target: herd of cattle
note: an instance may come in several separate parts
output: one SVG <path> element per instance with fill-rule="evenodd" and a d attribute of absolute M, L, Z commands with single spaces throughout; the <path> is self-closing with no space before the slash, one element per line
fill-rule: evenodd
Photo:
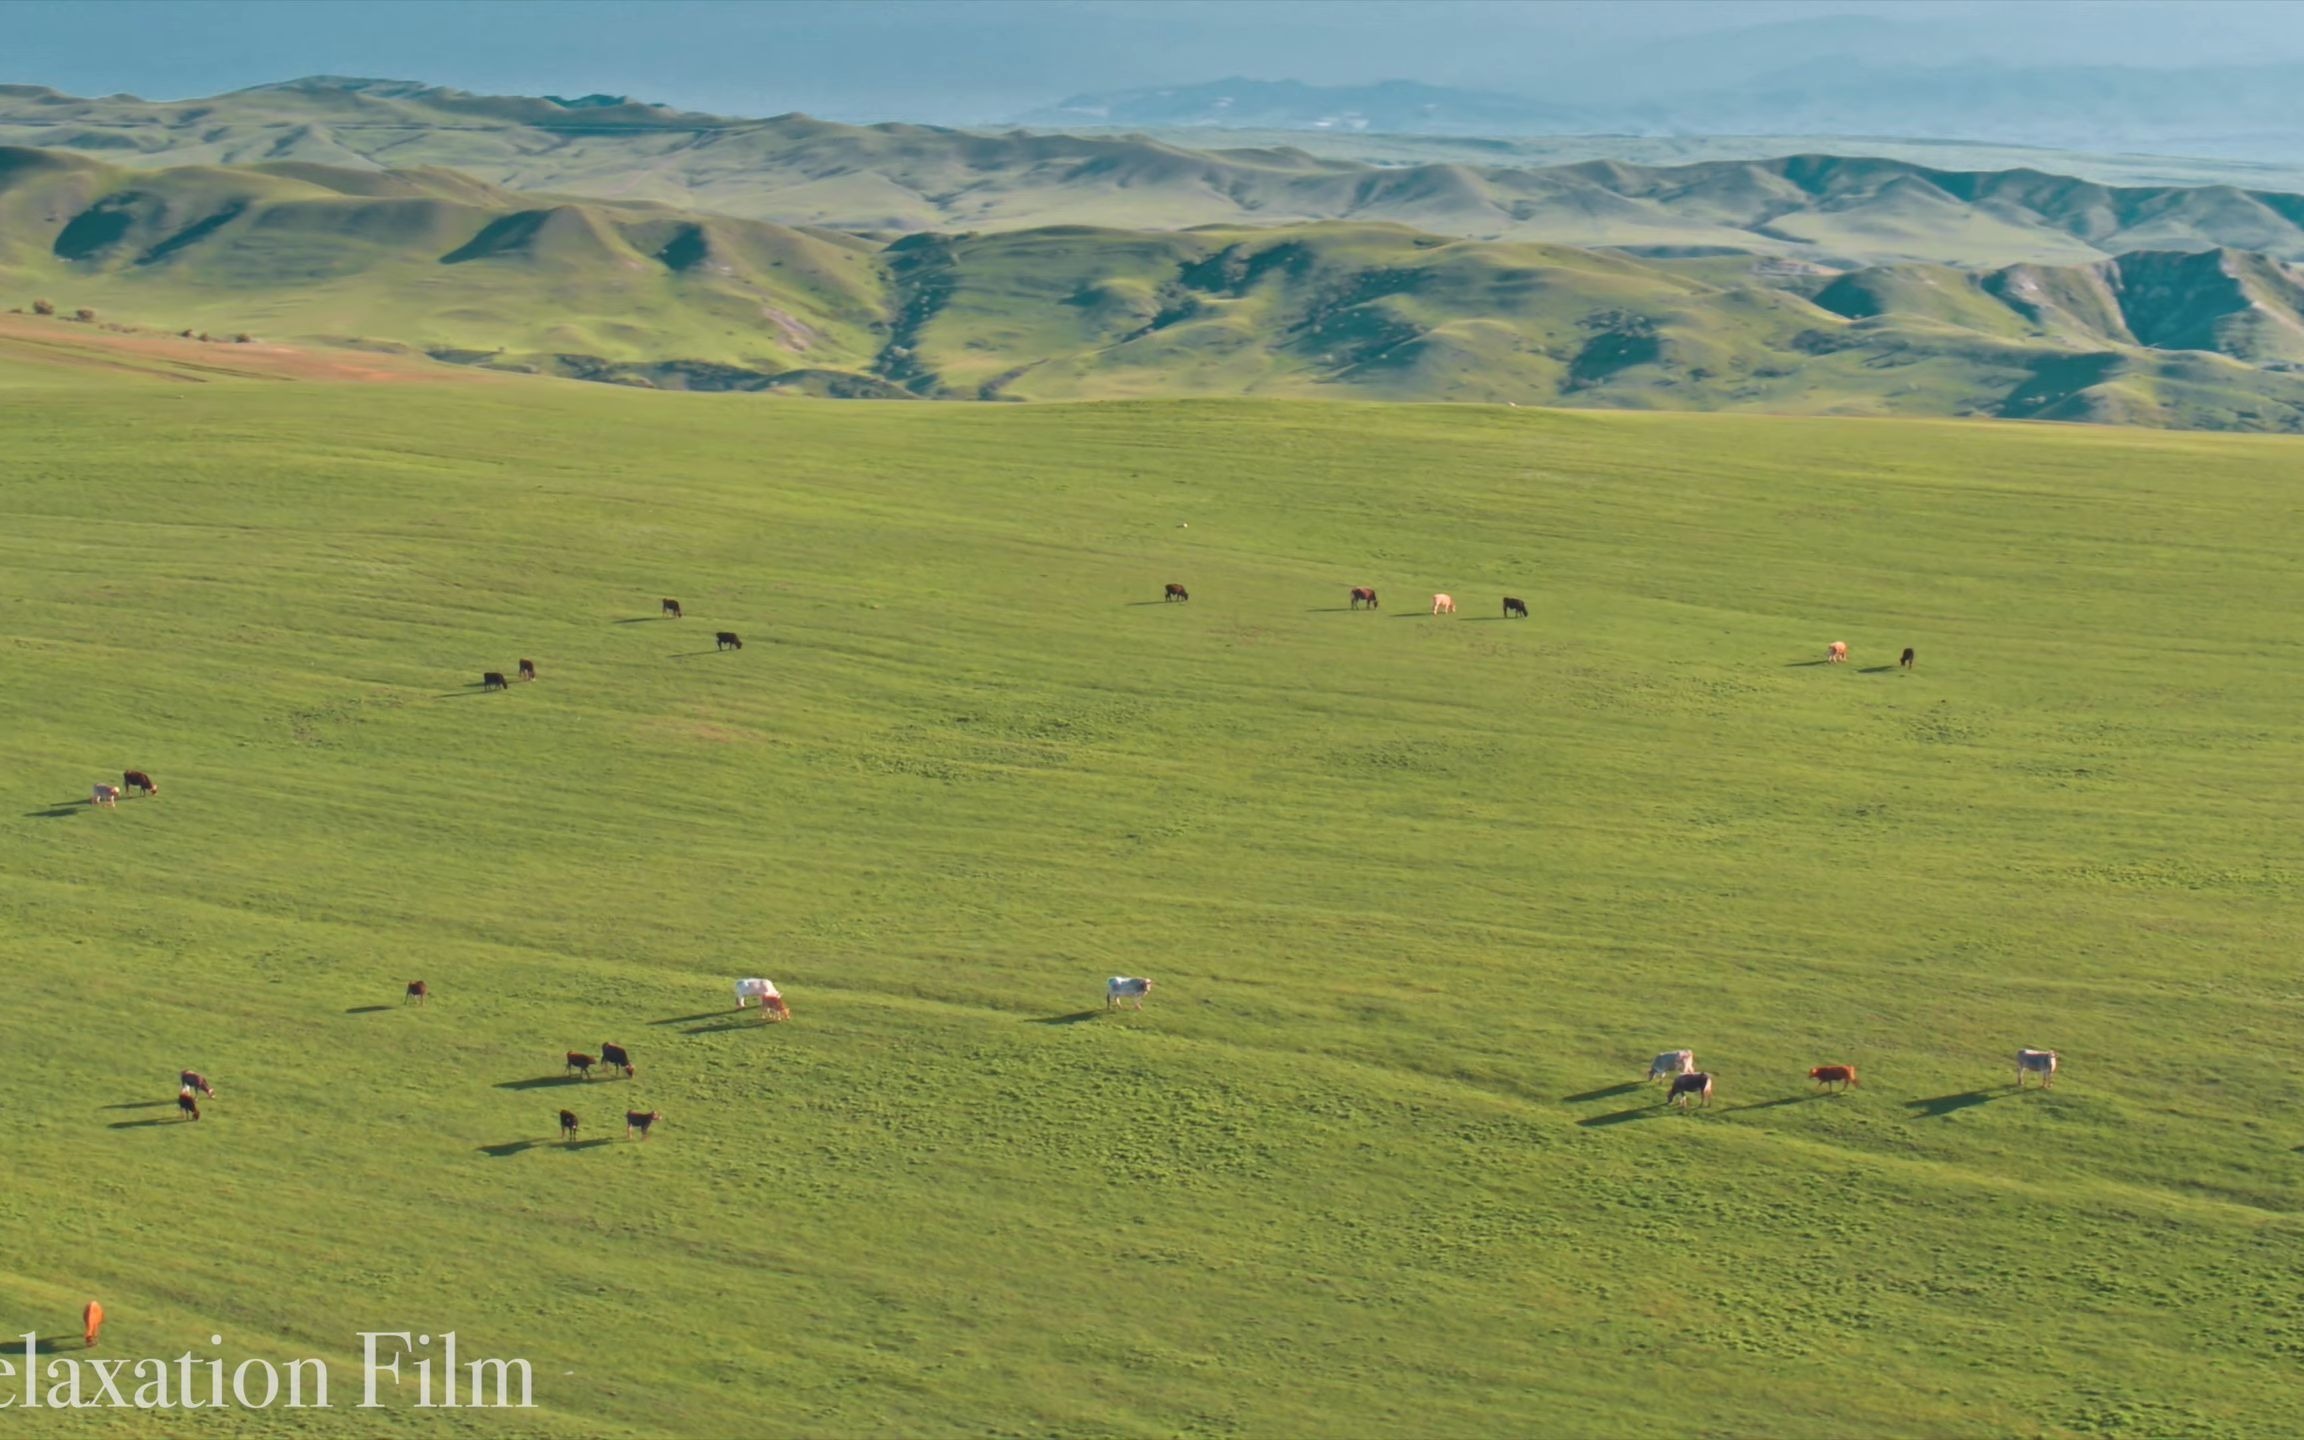
<path fill-rule="evenodd" d="M 1680 1049 L 1656 1055 L 1649 1069 L 1647 1082 L 1670 1081 L 1664 1103 L 1684 1109 L 1711 1103 L 1716 1077 L 1697 1069 L 1692 1049 Z M 772 981 L 748 977 L 735 983 L 736 1008 L 740 1011 L 757 1003 L 763 1020 L 789 1021 L 792 1011 Z M 566 1070 L 588 1081 L 595 1066 L 620 1069 L 628 1080 L 638 1074 L 624 1046 L 603 1042 L 597 1055 L 569 1050 L 565 1055 Z M 2039 1075 L 2043 1089 L 2052 1086 L 2059 1059 L 2056 1051 L 2024 1048 L 2016 1056 L 2017 1085 L 2022 1088 L 2028 1076 Z M 123 771 L 123 785 L 97 784 L 90 803 L 114 807 L 126 790 L 156 797 L 158 787 L 147 771 Z M 1128 1004 L 1140 1011 L 1154 984 L 1148 978 L 1116 976 L 1107 981 L 1106 1010 Z M 177 1100 L 181 1119 L 200 1120 L 199 1098 L 215 1099 L 215 1091 L 199 1071 L 183 1070 Z M 1827 1092 L 1861 1085 L 1854 1064 L 1814 1066 L 1807 1077 Z M 663 1113 L 627 1111 L 625 1137 L 647 1139 Z M 1372 587 L 1351 587 L 1349 609 L 1380 609 L 1379 593 Z M 581 1123 L 574 1111 L 559 1110 L 559 1129 L 563 1142 L 574 1142 Z M 402 1003 L 427 1004 L 431 990 L 425 980 L 408 981 Z M 1528 618 L 1528 607 L 1522 598 L 1507 596 L 1501 601 L 1504 618 Z M 1457 613 L 1456 600 L 1441 592 L 1432 597 L 1432 615 Z M 1850 654 L 1846 642 L 1834 641 L 1826 649 L 1829 663 L 1844 663 Z M 484 690 L 509 690 L 505 674 L 488 670 L 483 677 Z M 1163 592 L 1166 602 L 1189 602 L 1186 586 L 1170 581 Z M 716 634 L 717 650 L 742 649 L 742 641 L 734 631 Z M 680 601 L 663 597 L 660 613 L 677 620 L 685 617 Z M 538 674 L 533 660 L 521 658 L 516 668 L 521 681 L 534 681 Z M 1916 652 L 1907 646 L 1899 658 L 1901 668 L 1913 668 Z"/>

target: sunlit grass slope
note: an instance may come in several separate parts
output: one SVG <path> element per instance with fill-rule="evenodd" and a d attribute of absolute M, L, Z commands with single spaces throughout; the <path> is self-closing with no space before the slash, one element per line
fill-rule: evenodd
<path fill-rule="evenodd" d="M 2291 443 L 2061 428 L 1237 403 L 863 407 L 512 382 L 460 388 L 125 382 L 0 395 L 0 974 L 6 975 L 11 1126 L 0 1182 L 0 1332 L 65 1333 L 90 1295 L 112 1312 L 103 1354 L 326 1355 L 346 1385 L 358 1329 L 456 1330 L 468 1352 L 533 1358 L 542 1410 L 523 1418 L 341 1408 L 296 1422 L 306 1433 L 771 1434 L 2271 1435 L 2303 1428 L 2298 1029 L 2300 505 Z M 1709 1113 L 1669 1115 L 1635 1082 L 1656 1050 L 1684 1044 L 1719 1078 Z M 653 1140 L 565 1150 L 548 1141 L 563 1104 L 607 1138 L 627 1105 L 667 1113 Z M 156 1433 L 130 1413 L 16 1413 L 11 1434 Z M 761 974 L 791 996 L 794 1024 L 730 1023 L 730 980 Z M 536 1085 L 605 1039 L 634 1050 L 638 1080 Z M 184 1065 L 218 1083 L 204 1122 L 149 1124 Z M 128 765 L 153 771 L 163 794 L 100 814 L 77 802 Z M 2063 1052 L 2053 1092 L 2010 1090 L 2018 1045 Z M 1117 972 L 1158 980 L 1143 1014 L 1091 1014 Z M 283 1416 L 179 1415 L 182 1434 L 278 1433 Z M 1815 1099 L 1806 1068 L 1856 1062 L 1862 1089 Z M 543 678 L 498 696 L 476 682 L 525 655 Z"/>

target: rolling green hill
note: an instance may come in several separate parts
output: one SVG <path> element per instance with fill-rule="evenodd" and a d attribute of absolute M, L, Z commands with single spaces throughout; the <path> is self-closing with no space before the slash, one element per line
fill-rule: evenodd
<path fill-rule="evenodd" d="M 2207 428 L 2304 430 L 2304 282 L 2283 262 L 2242 252 L 2136 253 L 2082 267 L 2025 266 L 1984 273 L 1912 264 L 1834 272 L 1735 255 L 1661 259 L 1556 246 L 1453 240 L 1400 226 L 1344 223 L 1138 231 L 1075 227 L 904 237 L 892 243 L 641 204 L 555 200 L 498 189 L 449 171 L 346 171 L 301 164 L 128 170 L 57 152 L 0 149 L 0 285 L 24 307 L 37 299 L 146 329 L 409 351 L 461 363 L 674 388 L 795 390 L 842 396 L 1039 400 L 1197 394 L 1325 395 L 1649 408 L 2016 416 Z"/>
<path fill-rule="evenodd" d="M 336 1409 L 187 1415 L 10 1410 L 10 1436 L 1063 1434 L 2260 1437 L 2304 1430 L 2304 1130 L 2292 1100 L 2303 858 L 2295 693 L 2304 574 L 2293 442 L 2057 427 L 1242 402 L 876 407 L 643 392 L 496 376 L 465 386 L 65 381 L 0 392 L 0 941 L 13 1104 L 0 1188 L 0 1332 L 69 1338 L 90 1296 L 112 1314 L 99 1357 L 325 1357 Z M 464 1353 L 530 1359 L 539 1409 L 521 1416 L 354 1407 L 358 1330 L 455 1331 Z M 1720 1082 L 1710 1110 L 1674 1115 L 1639 1080 L 1652 1053 L 1684 1044 Z M 729 981 L 760 973 L 792 997 L 791 1025 L 732 1017 Z M 636 1080 L 567 1078 L 560 1057 L 611 1039 L 633 1049 Z M 2011 1087 L 2018 1045 L 2063 1052 L 2053 1091 Z M 84 797 L 133 765 L 163 792 L 97 812 Z M 200 1124 L 172 1118 L 181 1066 L 217 1082 Z M 1144 1013 L 1102 1013 L 1110 974 L 1155 978 Z M 524 655 L 542 678 L 483 696 L 478 675 Z M 1824 1099 L 1805 1070 L 1846 1060 L 1864 1085 Z M 620 1137 L 625 1108 L 665 1112 L 646 1144 Z"/>
<path fill-rule="evenodd" d="M 776 222 L 872 232 L 995 230 L 1076 224 L 1135 229 L 1341 220 L 1397 223 L 1443 235 L 1587 246 L 1702 246 L 1852 265 L 1913 260 L 1990 268 L 2017 263 L 2077 264 L 2132 250 L 2236 248 L 2304 261 L 2304 196 L 2232 186 L 2113 185 L 2024 169 L 1960 170 L 1890 159 L 1811 154 L 1648 168 L 1608 160 L 1549 167 L 1423 161 L 1386 167 L 1279 146 L 1211 151 L 1135 136 L 978 133 L 916 125 L 847 126 L 796 115 L 740 121 L 597 97 L 581 102 L 478 96 L 405 82 L 316 78 L 185 102 L 77 98 L 30 86 L 0 87 L 0 143 L 77 150 L 124 164 L 245 163 L 297 160 L 339 166 L 445 165 L 515 189 L 663 203 Z"/>

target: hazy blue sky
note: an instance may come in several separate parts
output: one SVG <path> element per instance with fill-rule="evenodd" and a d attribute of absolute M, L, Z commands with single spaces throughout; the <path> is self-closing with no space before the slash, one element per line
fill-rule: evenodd
<path fill-rule="evenodd" d="M 2139 64 L 2304 60 L 2304 6 L 2278 0 L 1666 0 L 1517 2 L 1510 0 L 800 0 L 394 0 L 383 4 L 325 0 L 0 0 L 0 79 L 73 91 L 181 98 L 320 72 L 424 80 L 487 93 L 609 93 L 724 113 L 763 114 L 799 109 L 840 119 L 997 119 L 1076 92 L 1246 76 L 1336 84 L 1402 78 L 1580 99 L 1734 81 L 1772 66 L 1849 53 L 1871 61 Z"/>

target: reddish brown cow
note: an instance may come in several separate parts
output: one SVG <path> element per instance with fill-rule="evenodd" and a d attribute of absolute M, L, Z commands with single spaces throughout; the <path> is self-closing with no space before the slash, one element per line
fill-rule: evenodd
<path fill-rule="evenodd" d="M 180 1086 L 185 1089 L 196 1091 L 206 1098 L 215 1099 L 215 1092 L 209 1082 L 198 1072 L 184 1069 L 180 1074 Z"/>
<path fill-rule="evenodd" d="M 619 1045 L 605 1042 L 600 1046 L 600 1060 L 603 1065 L 622 1070 L 629 1079 L 637 1073 L 625 1049 Z"/>
<path fill-rule="evenodd" d="M 202 1117 L 193 1091 L 188 1087 L 181 1089 L 177 1098 L 180 1113 L 180 1117 L 196 1121 Z"/>
<path fill-rule="evenodd" d="M 1176 583 L 1169 583 L 1165 585 L 1164 600 L 1171 601 L 1190 601 L 1189 593 L 1184 585 Z"/>
<path fill-rule="evenodd" d="M 1380 608 L 1376 590 L 1371 587 L 1354 587 L 1351 591 L 1351 608 L 1358 609 L 1364 604 L 1371 609 Z"/>
<path fill-rule="evenodd" d="M 1827 1088 L 1837 1085 L 1844 1087 L 1860 1085 L 1856 1067 L 1849 1065 L 1829 1065 L 1812 1068 L 1807 1074 L 1811 1080 Z"/>
<path fill-rule="evenodd" d="M 627 1139 L 631 1138 L 632 1132 L 637 1128 L 642 1139 L 647 1139 L 653 1125 L 664 1118 L 661 1112 L 628 1112 L 626 1116 L 627 1124 Z"/>
<path fill-rule="evenodd" d="M 579 1052 L 566 1052 L 566 1066 L 568 1070 L 580 1072 L 588 1081 L 591 1068 L 598 1062 L 593 1056 Z"/>
<path fill-rule="evenodd" d="M 421 980 L 408 982 L 404 998 L 404 1004 L 412 1002 L 422 1005 L 427 1003 L 429 992 L 427 983 Z"/>
<path fill-rule="evenodd" d="M 564 1109 L 559 1112 L 560 1131 L 563 1141 L 574 1141 L 578 1128 L 578 1118 L 573 1112 Z"/>

